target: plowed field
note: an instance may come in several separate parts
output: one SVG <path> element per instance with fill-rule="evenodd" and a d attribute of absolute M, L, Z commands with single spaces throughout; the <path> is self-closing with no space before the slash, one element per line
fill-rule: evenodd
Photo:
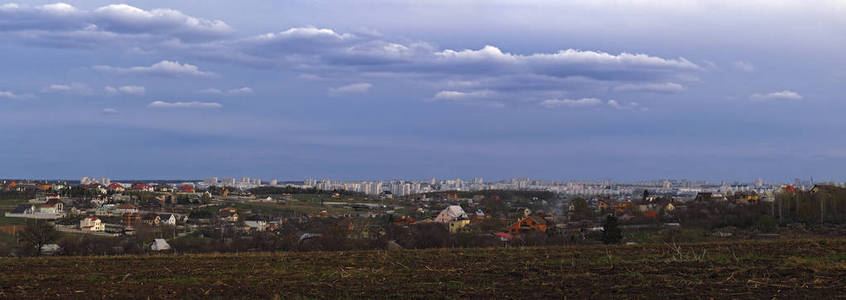
<path fill-rule="evenodd" d="M 84 257 L 0 258 L 0 298 L 204 298 L 368 298 L 379 297 L 402 298 L 638 298 L 661 299 L 694 298 L 846 298 L 846 240 L 819 240 L 758 241 L 694 244 L 663 244 L 628 246 L 593 246 L 377 251 L 136 256 Z"/>

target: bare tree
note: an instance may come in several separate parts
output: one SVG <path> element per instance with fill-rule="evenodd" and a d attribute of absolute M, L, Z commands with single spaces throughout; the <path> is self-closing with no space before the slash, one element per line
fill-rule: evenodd
<path fill-rule="evenodd" d="M 45 221 L 37 220 L 35 222 L 29 223 L 25 226 L 24 230 L 19 233 L 18 237 L 19 241 L 35 249 L 36 256 L 40 256 L 42 251 L 43 246 L 54 241 L 59 238 L 59 233 L 54 226 Z"/>

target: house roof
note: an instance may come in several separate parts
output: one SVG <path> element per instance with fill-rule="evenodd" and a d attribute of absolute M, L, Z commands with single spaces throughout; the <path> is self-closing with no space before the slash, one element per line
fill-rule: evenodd
<path fill-rule="evenodd" d="M 124 203 L 117 206 L 117 209 L 137 209 L 137 206 L 134 205 L 130 203 Z"/>
<path fill-rule="evenodd" d="M 165 239 L 156 238 L 151 244 L 151 249 L 155 251 L 161 251 L 170 250 L 171 246 L 167 243 Z"/>
<path fill-rule="evenodd" d="M 455 220 L 455 219 L 468 218 L 467 215 L 462 208 L 458 205 L 450 205 L 439 213 L 439 215 L 435 218 L 435 222 L 446 223 Z"/>
<path fill-rule="evenodd" d="M 12 213 L 20 214 L 25 213 L 25 212 L 33 207 L 33 205 L 29 204 L 25 204 L 23 205 L 18 205 L 14 210 L 13 208 Z"/>
<path fill-rule="evenodd" d="M 264 216 L 258 215 L 252 215 L 245 218 L 245 221 L 268 221 L 268 218 Z"/>

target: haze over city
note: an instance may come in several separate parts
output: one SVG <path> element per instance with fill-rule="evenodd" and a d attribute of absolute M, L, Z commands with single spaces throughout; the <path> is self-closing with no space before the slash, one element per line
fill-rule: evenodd
<path fill-rule="evenodd" d="M 0 148 L 0 178 L 75 179 L 91 175 L 131 179 L 200 179 L 212 176 L 249 176 L 295 180 L 306 178 L 368 179 L 485 177 L 494 180 L 521 177 L 554 180 L 609 180 L 630 181 L 664 178 L 788 182 L 795 178 L 842 181 L 846 141 L 836 138 L 845 121 L 838 113 L 846 109 L 841 92 L 845 77 L 843 1 L 629 1 L 425 1 L 386 1 L 331 2 L 327 1 L 134 1 L 0 2 Z"/>

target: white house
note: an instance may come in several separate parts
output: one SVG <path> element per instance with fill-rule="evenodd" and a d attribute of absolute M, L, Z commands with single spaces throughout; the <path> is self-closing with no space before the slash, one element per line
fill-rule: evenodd
<path fill-rule="evenodd" d="M 438 216 L 433 220 L 436 222 L 446 224 L 461 219 L 469 219 L 467 215 L 463 209 L 458 205 L 450 205 L 439 213 Z"/>
<path fill-rule="evenodd" d="M 82 231 L 101 232 L 105 230 L 105 225 L 98 217 L 92 216 L 84 218 L 80 221 L 80 228 Z"/>
<path fill-rule="evenodd" d="M 44 213 L 59 214 L 63 212 L 63 204 L 60 200 L 56 199 L 52 199 L 41 205 L 39 207 L 39 211 L 40 213 Z"/>
<path fill-rule="evenodd" d="M 267 220 L 266 218 L 259 216 L 250 216 L 245 219 L 244 224 L 249 227 L 256 230 L 257 231 L 264 231 L 268 225 Z"/>
<path fill-rule="evenodd" d="M 160 224 L 164 225 L 168 225 L 175 226 L 177 222 L 177 218 L 172 214 L 163 214 L 161 215 L 160 216 Z"/>

